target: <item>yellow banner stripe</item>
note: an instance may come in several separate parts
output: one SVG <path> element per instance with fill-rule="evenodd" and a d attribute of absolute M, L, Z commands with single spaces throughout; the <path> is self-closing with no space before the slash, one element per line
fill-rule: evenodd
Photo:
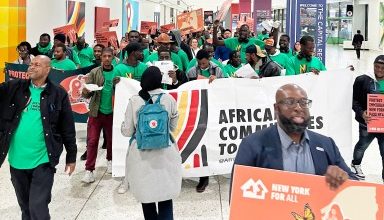
<path fill-rule="evenodd" d="M 184 122 L 185 122 L 188 110 L 187 108 L 188 106 L 188 91 L 183 91 L 181 95 L 178 108 L 179 118 L 176 130 L 173 133 L 173 137 L 178 138 L 182 129 Z"/>

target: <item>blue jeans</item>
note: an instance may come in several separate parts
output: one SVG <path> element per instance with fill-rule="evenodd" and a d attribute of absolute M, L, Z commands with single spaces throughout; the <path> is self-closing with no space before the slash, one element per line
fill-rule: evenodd
<path fill-rule="evenodd" d="M 168 200 L 166 201 L 158 202 L 158 211 L 157 213 L 156 203 L 142 203 L 142 207 L 144 215 L 145 220 L 173 220 L 173 207 L 172 200 Z"/>
<path fill-rule="evenodd" d="M 371 143 L 375 137 L 376 138 L 377 138 L 378 143 L 381 157 L 382 159 L 382 166 L 384 166 L 384 134 L 380 133 L 369 133 L 367 132 L 367 128 L 365 126 L 359 125 L 359 140 L 356 144 L 354 148 L 354 150 L 352 164 L 356 165 L 360 165 L 362 161 L 365 151 Z M 382 177 L 384 180 L 384 168 L 382 171 Z"/>

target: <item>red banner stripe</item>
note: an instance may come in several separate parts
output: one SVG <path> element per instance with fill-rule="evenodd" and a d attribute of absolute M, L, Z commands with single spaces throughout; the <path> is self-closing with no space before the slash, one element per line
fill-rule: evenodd
<path fill-rule="evenodd" d="M 194 129 L 196 122 L 197 117 L 197 113 L 199 109 L 199 99 L 200 91 L 198 90 L 193 90 L 191 96 L 191 101 L 189 115 L 186 126 L 183 132 L 178 141 L 178 146 L 179 150 L 183 149 L 185 147 L 184 146 L 191 135 Z"/>

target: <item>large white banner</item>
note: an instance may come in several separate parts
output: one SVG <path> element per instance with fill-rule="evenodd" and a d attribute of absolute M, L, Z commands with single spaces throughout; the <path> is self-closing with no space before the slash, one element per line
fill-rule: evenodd
<path fill-rule="evenodd" d="M 180 116 L 177 128 L 173 134 L 179 147 L 182 158 L 182 165 L 185 177 L 197 177 L 230 173 L 241 140 L 249 134 L 270 126 L 276 123 L 273 106 L 275 99 L 276 90 L 281 86 L 288 83 L 293 83 L 297 84 L 306 90 L 309 98 L 314 101 L 310 110 L 311 118 L 309 129 L 333 138 L 338 146 L 344 158 L 348 161 L 352 156 L 351 133 L 351 114 L 353 77 L 351 71 L 345 70 L 322 72 L 319 76 L 311 75 L 304 75 L 255 79 L 218 79 L 209 85 L 208 80 L 197 80 L 184 84 L 176 90 L 164 91 L 171 94 L 177 101 Z M 133 95 L 137 94 L 140 89 L 140 83 L 131 79 L 122 79 L 116 88 L 113 130 L 113 176 L 124 176 L 126 152 L 129 146 L 129 139 L 121 135 L 120 128 L 129 99 Z"/>

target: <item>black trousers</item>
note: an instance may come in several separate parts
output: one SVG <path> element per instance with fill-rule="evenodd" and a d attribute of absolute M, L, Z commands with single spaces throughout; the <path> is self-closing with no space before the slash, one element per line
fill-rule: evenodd
<path fill-rule="evenodd" d="M 361 48 L 356 48 L 355 51 L 356 49 L 356 54 L 358 59 L 360 59 L 360 52 Z"/>
<path fill-rule="evenodd" d="M 51 192 L 53 184 L 54 178 L 55 168 L 51 167 L 49 163 L 45 163 L 40 165 L 33 169 L 17 169 L 10 167 L 11 180 L 14 187 L 19 205 L 21 209 L 22 215 L 22 220 L 49 220 L 50 218 L 49 210 L 48 205 L 51 201 Z"/>
<path fill-rule="evenodd" d="M 142 207 L 145 220 L 173 220 L 173 205 L 172 200 L 168 200 L 166 201 L 158 202 L 158 207 L 157 206 L 156 208 L 156 203 L 142 203 Z M 157 207 L 158 209 L 158 211 L 157 212 Z"/>

